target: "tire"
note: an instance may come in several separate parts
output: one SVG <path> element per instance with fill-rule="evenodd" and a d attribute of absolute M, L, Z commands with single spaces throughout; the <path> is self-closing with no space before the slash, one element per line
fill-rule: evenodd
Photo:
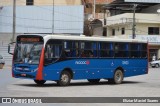
<path fill-rule="evenodd" d="M 91 83 L 99 83 L 100 79 L 86 79 Z"/>
<path fill-rule="evenodd" d="M 67 71 L 63 71 L 60 76 L 60 78 L 57 82 L 58 85 L 63 86 L 68 86 L 70 84 L 71 78 L 71 74 Z"/>
<path fill-rule="evenodd" d="M 108 82 L 112 84 L 121 84 L 123 80 L 123 76 L 124 78 L 123 73 L 121 70 L 117 69 L 114 74 L 114 75 L 113 79 L 108 79 Z"/>
<path fill-rule="evenodd" d="M 157 68 L 159 68 L 159 64 L 158 63 L 154 66 Z"/>
<path fill-rule="evenodd" d="M 47 81 L 43 80 L 34 80 L 34 82 L 38 85 L 45 85 L 43 84 Z"/>

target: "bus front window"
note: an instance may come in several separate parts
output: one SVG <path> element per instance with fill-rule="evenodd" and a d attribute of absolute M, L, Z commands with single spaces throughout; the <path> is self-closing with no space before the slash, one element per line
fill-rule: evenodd
<path fill-rule="evenodd" d="M 45 63 L 43 64 L 47 65 L 53 63 L 59 59 L 61 55 L 62 51 L 62 41 L 56 40 L 52 40 L 48 41 L 45 47 Z"/>
<path fill-rule="evenodd" d="M 24 63 L 35 64 L 39 64 L 39 61 L 42 48 L 43 44 L 41 43 L 18 43 L 15 50 L 14 57 L 14 63 Z"/>

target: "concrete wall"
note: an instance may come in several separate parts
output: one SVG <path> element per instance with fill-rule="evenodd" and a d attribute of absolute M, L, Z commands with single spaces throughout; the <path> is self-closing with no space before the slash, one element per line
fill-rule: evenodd
<path fill-rule="evenodd" d="M 54 0 L 54 5 L 81 5 L 81 0 Z M 42 6 L 49 5 L 53 5 L 53 0 L 34 0 L 34 5 L 44 5 Z M 0 6 L 9 6 L 13 5 L 13 0 L 0 0 Z M 20 6 L 21 5 L 26 5 L 26 0 L 16 0 L 16 5 Z"/>
<path fill-rule="evenodd" d="M 53 7 L 51 6 L 38 6 L 40 7 L 34 6 L 17 6 L 16 9 L 16 33 L 52 33 L 52 29 L 53 11 Z M 75 6 L 55 6 L 54 9 L 54 33 L 61 33 L 82 34 L 83 32 L 84 13 L 84 9 L 82 5 L 79 5 Z M 11 33 L 12 31 L 12 6 L 5 6 L 0 12 L 0 33 Z"/>
<path fill-rule="evenodd" d="M 0 46 L 6 45 L 7 43 L 7 45 L 11 42 L 12 34 L 13 33 L 0 33 Z M 16 39 L 16 36 L 21 34 L 23 33 L 16 33 L 15 37 Z"/>
<path fill-rule="evenodd" d="M 54 4 L 57 5 L 81 5 L 81 0 L 54 0 Z M 52 5 L 53 4 L 53 0 L 33 0 L 35 1 L 35 5 Z"/>
<path fill-rule="evenodd" d="M 115 29 L 115 36 L 122 35 L 121 32 L 122 34 L 122 28 L 125 28 L 125 34 L 131 34 L 131 25 L 122 25 L 118 26 L 111 26 L 106 28 L 108 28 L 107 31 L 109 36 L 112 36 L 112 29 Z"/>
<path fill-rule="evenodd" d="M 108 35 L 111 35 L 112 34 L 112 30 L 110 29 L 115 29 L 115 35 L 122 35 L 121 32 L 122 30 L 120 29 L 125 28 L 125 35 L 132 35 L 132 22 L 131 24 L 127 24 L 114 26 L 110 26 L 108 30 Z M 148 27 L 159 27 L 160 29 L 160 24 L 149 24 L 145 23 L 147 24 L 143 23 L 137 23 L 136 26 L 136 35 L 148 35 Z"/>
<path fill-rule="evenodd" d="M 0 0 L 0 6 L 9 6 L 13 5 L 13 0 Z M 16 5 L 26 5 L 26 0 L 16 0 Z"/>
<path fill-rule="evenodd" d="M 107 19 L 107 25 L 121 24 L 132 23 L 133 21 L 133 13 L 126 13 L 122 14 L 109 17 L 107 17 L 106 21 Z M 153 24 L 151 23 L 160 24 L 159 18 L 160 20 L 160 15 L 156 14 L 151 14 L 141 13 L 137 13 L 135 14 L 136 20 L 136 22 L 139 23 L 146 23 Z"/>
<path fill-rule="evenodd" d="M 146 24 L 142 23 L 144 24 L 137 24 L 136 29 L 136 34 L 139 35 L 148 35 L 148 27 L 159 27 L 160 29 L 160 24 Z"/>

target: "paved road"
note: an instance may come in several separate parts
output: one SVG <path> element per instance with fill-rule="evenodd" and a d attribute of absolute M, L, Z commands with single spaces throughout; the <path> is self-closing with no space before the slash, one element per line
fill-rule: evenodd
<path fill-rule="evenodd" d="M 150 68 L 149 70 L 149 74 L 145 75 L 127 78 L 125 78 L 123 84 L 117 85 L 113 85 L 109 84 L 106 80 L 101 80 L 100 84 L 94 84 L 94 85 L 87 82 L 87 80 L 84 80 L 72 81 L 70 86 L 66 87 L 61 87 L 57 86 L 55 82 L 48 82 L 43 86 L 37 86 L 32 80 L 20 79 L 16 79 L 11 77 L 11 72 L 9 67 L 6 67 L 2 70 L 0 70 L 0 96 L 3 97 L 8 97 L 6 96 L 13 97 L 63 97 L 160 97 L 160 68 Z M 106 105 L 109 106 L 128 106 L 128 104 L 108 104 Z M 105 105 L 107 104 L 89 104 L 93 106 L 100 105 Z M 57 104 L 60 105 L 66 105 L 70 106 L 75 104 Z M 137 104 L 132 104 L 130 105 L 133 106 L 137 106 Z M 151 104 L 145 104 L 145 106 L 150 106 Z M 86 104 L 77 104 L 80 105 L 88 105 Z M 158 106 L 160 104 L 152 104 Z M 141 105 L 143 104 L 138 104 L 139 105 L 143 106 Z"/>

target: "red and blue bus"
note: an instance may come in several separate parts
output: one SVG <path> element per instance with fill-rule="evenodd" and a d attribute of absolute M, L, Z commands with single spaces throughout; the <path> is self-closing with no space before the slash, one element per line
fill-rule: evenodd
<path fill-rule="evenodd" d="M 12 76 L 16 78 L 32 79 L 36 84 L 41 85 L 48 81 L 55 81 L 61 86 L 65 86 L 69 85 L 71 80 L 87 79 L 90 83 L 98 83 L 102 79 L 107 79 L 109 83 L 113 83 L 118 84 L 122 83 L 124 77 L 136 76 L 146 74 L 148 73 L 148 45 L 147 41 L 143 41 L 132 39 L 119 39 L 115 38 L 95 37 L 78 36 L 56 35 L 24 35 L 26 34 L 17 36 L 15 49 L 14 50 L 13 57 Z"/>

